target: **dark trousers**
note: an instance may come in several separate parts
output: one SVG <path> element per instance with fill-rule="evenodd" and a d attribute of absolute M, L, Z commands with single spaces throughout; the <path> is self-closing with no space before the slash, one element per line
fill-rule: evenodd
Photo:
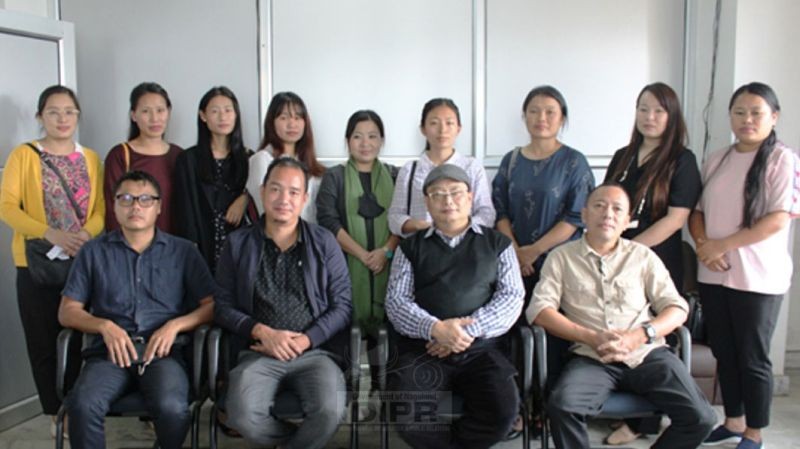
<path fill-rule="evenodd" d="M 138 375 L 137 367 L 121 368 L 105 358 L 91 357 L 86 362 L 75 385 L 66 399 L 66 406 L 69 417 L 69 429 L 71 448 L 76 449 L 105 449 L 104 421 L 111 404 L 124 395 L 137 389 L 141 392 L 154 425 L 159 446 L 163 449 L 177 449 L 181 448 L 191 424 L 191 414 L 189 408 L 189 379 L 183 363 L 176 357 L 169 357 L 153 361 L 146 369 L 142 376 Z"/>
<path fill-rule="evenodd" d="M 20 316 L 23 328 L 30 365 L 40 402 L 44 413 L 48 415 L 56 415 L 61 403 L 56 394 L 56 343 L 58 334 L 63 328 L 58 321 L 58 309 L 61 298 L 61 287 L 45 287 L 33 281 L 27 268 L 17 267 L 17 297 Z M 80 367 L 81 338 L 74 338 L 69 348 L 68 357 L 68 371 L 66 375 L 67 385 L 71 385 L 77 377 Z"/>
<path fill-rule="evenodd" d="M 651 447 L 669 449 L 696 449 L 716 424 L 716 414 L 694 382 L 684 364 L 666 348 L 659 348 L 652 351 L 641 364 L 633 369 L 621 363 L 605 364 L 587 357 L 575 356 L 568 362 L 549 398 L 547 407 L 556 447 L 562 449 L 590 448 L 586 427 L 586 418 L 599 414 L 603 404 L 613 390 L 620 389 L 643 395 L 671 418 L 671 424 Z"/>
<path fill-rule="evenodd" d="M 506 357 L 497 349 L 477 349 L 440 359 L 429 356 L 422 350 L 413 351 L 400 348 L 398 362 L 390 371 L 388 399 L 390 404 L 389 419 L 397 422 L 399 434 L 405 442 L 415 449 L 424 448 L 444 449 L 449 448 L 488 448 L 500 441 L 508 434 L 519 411 L 519 395 L 514 376 L 516 371 Z M 463 415 L 450 425 L 436 419 L 439 405 L 446 403 L 456 395 L 463 399 Z"/>
<path fill-rule="evenodd" d="M 706 322 L 709 341 L 712 351 L 718 362 L 718 370 L 725 413 L 726 417 L 739 417 L 745 415 L 747 426 L 753 428 L 768 427 L 773 385 L 772 364 L 769 358 L 770 344 L 778 316 L 783 295 L 770 295 L 736 290 L 717 285 L 699 284 L 699 292 Z"/>

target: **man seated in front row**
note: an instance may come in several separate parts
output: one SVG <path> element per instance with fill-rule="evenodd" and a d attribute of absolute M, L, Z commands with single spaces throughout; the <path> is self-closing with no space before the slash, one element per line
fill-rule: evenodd
<path fill-rule="evenodd" d="M 227 397 L 228 424 L 252 443 L 262 446 L 279 444 L 281 448 L 313 449 L 323 447 L 336 431 L 346 404 L 344 375 L 335 361 L 338 348 L 332 347 L 336 335 L 349 327 L 352 312 L 350 279 L 343 253 L 332 233 L 326 229 L 301 219 L 300 215 L 308 198 L 308 172 L 306 167 L 294 158 L 276 158 L 268 168 L 261 187 L 261 197 L 265 213 L 258 224 L 238 230 L 228 236 L 217 269 L 217 277 L 221 290 L 216 300 L 215 322 L 235 335 L 234 354 L 238 354 L 238 364 L 230 373 Z M 299 427 L 276 419 L 270 414 L 277 392 L 287 388 L 300 397 L 305 419 Z"/>
<path fill-rule="evenodd" d="M 386 301 L 386 312 L 397 334 L 398 362 L 390 368 L 390 391 L 397 393 L 397 399 L 410 400 L 408 413 L 397 417 L 401 437 L 414 448 L 487 448 L 503 439 L 509 432 L 518 411 L 518 392 L 514 378 L 516 371 L 505 355 L 505 339 L 501 338 L 517 320 L 523 304 L 524 289 L 515 252 L 509 238 L 494 230 L 470 222 L 472 199 L 469 178 L 462 168 L 445 163 L 431 171 L 424 181 L 423 189 L 427 208 L 433 219 L 432 228 L 418 232 L 400 244 L 393 263 Z M 435 421 L 437 400 L 429 392 L 459 395 L 464 399 L 463 416 L 449 428 Z"/>
<path fill-rule="evenodd" d="M 683 323 L 687 316 L 688 305 L 678 293 L 665 267 L 655 253 L 643 245 L 619 237 L 629 224 L 630 203 L 626 193 L 619 185 L 603 184 L 591 193 L 581 213 L 586 231 L 582 239 L 561 245 L 548 256 L 527 313 L 528 320 L 545 328 L 549 333 L 573 342 L 572 357 L 566 364 L 549 397 L 547 408 L 556 447 L 562 449 L 589 448 L 585 417 L 596 416 L 613 390 L 620 389 L 642 395 L 670 417 L 671 424 L 651 447 L 669 449 L 696 448 L 710 432 L 716 421 L 716 415 L 679 358 L 666 347 L 664 337 Z"/>
<path fill-rule="evenodd" d="M 142 394 L 153 422 L 159 446 L 165 449 L 181 448 L 191 423 L 189 405 L 190 383 L 182 346 L 189 342 L 177 335 L 212 320 L 212 298 L 216 287 L 205 261 L 193 243 L 156 229 L 155 221 L 161 211 L 160 188 L 155 178 L 145 172 L 133 171 L 122 175 L 115 188 L 114 212 L 120 227 L 86 243 L 76 257 L 64 290 L 59 312 L 59 320 L 63 326 L 95 335 L 85 354 L 85 364 L 65 403 L 69 419 L 69 432 L 72 449 L 97 449 L 105 447 L 104 418 L 111 404 L 135 384 Z"/>

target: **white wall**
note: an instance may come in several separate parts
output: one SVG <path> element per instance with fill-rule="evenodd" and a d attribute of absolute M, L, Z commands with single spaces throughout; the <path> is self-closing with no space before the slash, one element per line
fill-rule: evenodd
<path fill-rule="evenodd" d="M 382 116 L 387 134 L 383 156 L 413 157 L 424 151 L 424 140 L 419 132 L 420 113 L 425 101 L 435 97 L 450 97 L 459 106 L 463 128 L 455 146 L 464 154 L 474 154 L 472 135 L 472 2 L 461 0 L 405 0 L 401 2 L 365 0 L 332 1 L 326 0 L 294 0 L 290 1 L 273 1 L 271 31 L 273 42 L 273 92 L 293 90 L 304 99 L 312 118 L 318 157 L 332 161 L 346 159 L 344 132 L 348 116 L 358 109 L 374 109 Z"/>
<path fill-rule="evenodd" d="M 246 146 L 257 147 L 259 132 L 257 82 L 257 19 L 255 1 L 219 2 L 215 0 L 141 0 L 134 2 L 110 2 L 103 0 L 62 0 L 62 19 L 75 23 L 79 72 L 78 93 L 82 105 L 81 142 L 103 155 L 114 145 L 126 139 L 128 128 L 129 95 L 132 88 L 143 81 L 156 81 L 169 92 L 174 107 L 166 135 L 167 139 L 184 147 L 195 145 L 197 137 L 197 109 L 200 98 L 212 86 L 223 84 L 231 88 L 239 99 Z"/>
<path fill-rule="evenodd" d="M 683 84 L 683 2 L 635 1 L 555 2 L 544 0 L 492 0 L 487 3 L 487 157 L 500 158 L 515 146 L 527 144 L 530 139 L 522 119 L 522 103 L 528 91 L 539 85 L 551 84 L 563 93 L 569 108 L 569 125 L 562 135 L 562 141 L 582 151 L 588 156 L 610 156 L 629 141 L 634 119 L 636 97 L 644 85 L 657 81 L 666 82 L 681 95 Z"/>

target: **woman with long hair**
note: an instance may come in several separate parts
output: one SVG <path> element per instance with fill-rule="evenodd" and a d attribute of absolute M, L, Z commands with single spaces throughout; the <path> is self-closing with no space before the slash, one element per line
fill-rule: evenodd
<path fill-rule="evenodd" d="M 105 158 L 104 187 L 106 206 L 106 229 L 111 230 L 119 228 L 114 213 L 114 194 L 113 189 L 117 181 L 124 173 L 134 170 L 142 170 L 154 176 L 161 186 L 161 198 L 162 210 L 156 221 L 157 228 L 170 233 L 174 233 L 174 226 L 171 209 L 173 174 L 176 159 L 182 150 L 179 146 L 166 141 L 164 137 L 169 120 L 172 106 L 168 93 L 162 86 L 153 82 L 143 82 L 135 87 L 130 94 L 129 131 L 127 141 L 114 146 Z"/>
<path fill-rule="evenodd" d="M 52 279 L 38 279 L 32 275 L 26 253 L 26 245 L 34 239 L 44 239 L 60 257 L 74 257 L 83 244 L 103 231 L 104 208 L 100 159 L 95 152 L 80 145 L 75 139 L 80 113 L 80 107 L 75 93 L 67 87 L 56 85 L 47 88 L 40 94 L 36 116 L 44 131 L 44 137 L 19 146 L 12 151 L 5 164 L 0 192 L 0 216 L 14 231 L 11 251 L 17 270 L 16 286 L 18 303 L 31 369 L 44 414 L 55 417 L 61 403 L 56 393 L 56 339 L 62 327 L 58 321 L 58 310 L 64 281 Z M 80 368 L 80 344 L 70 347 L 67 381 L 74 382 Z M 50 432 L 55 436 L 54 422 Z"/>
<path fill-rule="evenodd" d="M 377 330 L 385 321 L 384 303 L 386 292 L 390 262 L 399 240 L 397 236 L 391 234 L 388 225 L 388 212 L 394 188 L 394 180 L 398 171 L 396 167 L 381 162 L 378 157 L 385 138 L 383 122 L 378 114 L 371 110 L 361 110 L 351 114 L 346 127 L 345 134 L 349 155 L 348 162 L 329 169 L 324 175 L 317 198 L 317 217 L 319 224 L 332 232 L 346 254 L 351 279 L 354 320 L 358 322 L 366 338 L 372 383 L 371 395 L 378 391 Z"/>
<path fill-rule="evenodd" d="M 697 202 L 702 186 L 695 156 L 685 147 L 687 140 L 686 128 L 677 94 L 666 84 L 658 82 L 644 86 L 637 97 L 635 121 L 629 144 L 615 152 L 606 174 L 605 182 L 618 182 L 626 191 L 631 199 L 631 225 L 622 236 L 651 247 L 665 264 L 678 291 L 683 291 L 682 239 L 681 232 Z M 644 433 L 656 434 L 660 429 L 660 418 L 628 420 L 605 439 L 604 444 L 615 445 L 626 444 Z"/>
<path fill-rule="evenodd" d="M 309 198 L 301 214 L 301 218 L 307 221 L 316 223 L 316 207 L 315 200 L 325 168 L 316 158 L 314 140 L 311 119 L 305 104 L 299 96 L 292 92 L 280 92 L 275 94 L 270 102 L 264 122 L 264 134 L 260 145 L 261 149 L 250 158 L 247 188 L 250 194 L 255 200 L 259 214 L 264 212 L 260 199 L 260 188 L 269 165 L 273 159 L 280 157 L 292 157 L 304 163 L 309 171 L 308 190 Z"/>
<path fill-rule="evenodd" d="M 769 425 L 772 390 L 772 366 L 769 356 L 771 338 L 775 328 L 783 296 L 789 288 L 792 275 L 792 259 L 788 249 L 790 222 L 795 190 L 796 157 L 793 151 L 777 139 L 775 128 L 780 111 L 777 95 L 764 83 L 753 82 L 742 86 L 735 91 L 729 103 L 730 123 L 735 139 L 735 143 L 712 154 L 702 168 L 703 193 L 689 221 L 691 234 L 697 246 L 699 292 L 706 320 L 709 342 L 717 362 L 726 421 L 711 433 L 704 444 L 716 444 L 739 441 L 737 449 L 757 449 L 763 447 L 761 430 Z"/>
<path fill-rule="evenodd" d="M 198 132 L 197 145 L 182 152 L 177 158 L 174 175 L 173 213 L 176 218 L 174 225 L 176 234 L 195 242 L 213 273 L 224 242 L 228 234 L 242 225 L 252 223 L 256 218 L 253 206 L 245 187 L 248 174 L 248 159 L 251 153 L 245 147 L 243 142 L 239 103 L 233 92 L 225 86 L 209 89 L 200 100 L 197 122 Z M 248 207 L 252 213 L 247 215 Z"/>
<path fill-rule="evenodd" d="M 432 169 L 443 164 L 453 164 L 465 170 L 471 181 L 470 189 L 473 193 L 472 220 L 478 224 L 489 227 L 494 227 L 495 211 L 492 205 L 487 176 L 481 163 L 472 157 L 459 154 L 455 148 L 455 141 L 461 130 L 461 123 L 459 110 L 453 100 L 446 98 L 435 98 L 428 101 L 423 107 L 420 124 L 420 131 L 426 140 L 425 150 L 418 160 L 407 162 L 399 171 L 389 213 L 389 228 L 393 234 L 406 237 L 417 231 L 429 228 L 433 222 L 426 208 L 422 187 L 425 179 Z"/>

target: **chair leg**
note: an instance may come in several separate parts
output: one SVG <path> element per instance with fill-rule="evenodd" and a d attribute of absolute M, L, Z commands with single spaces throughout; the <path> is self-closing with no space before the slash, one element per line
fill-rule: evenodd
<path fill-rule="evenodd" d="M 199 433 L 200 415 L 200 411 L 202 403 L 196 401 L 192 406 L 191 438 L 191 449 L 199 449 Z"/>
<path fill-rule="evenodd" d="M 388 405 L 385 401 L 384 398 L 380 398 L 380 439 L 381 449 L 389 449 L 388 421 L 387 410 Z"/>
<path fill-rule="evenodd" d="M 216 403 L 214 403 L 211 409 L 211 413 L 209 421 L 209 445 L 210 449 L 217 449 L 217 415 L 218 411 Z"/>
<path fill-rule="evenodd" d="M 523 401 L 522 410 L 522 420 L 523 428 L 522 433 L 523 449 L 530 449 L 529 419 L 529 413 L 527 405 Z"/>
<path fill-rule="evenodd" d="M 358 449 L 358 409 L 359 405 L 357 400 L 351 400 L 350 404 L 351 412 L 350 435 L 350 449 Z"/>
<path fill-rule="evenodd" d="M 66 410 L 62 403 L 59 409 L 56 416 L 56 426 L 55 445 L 56 449 L 63 449 L 64 443 L 63 433 L 64 431 L 64 417 L 66 413 Z"/>

